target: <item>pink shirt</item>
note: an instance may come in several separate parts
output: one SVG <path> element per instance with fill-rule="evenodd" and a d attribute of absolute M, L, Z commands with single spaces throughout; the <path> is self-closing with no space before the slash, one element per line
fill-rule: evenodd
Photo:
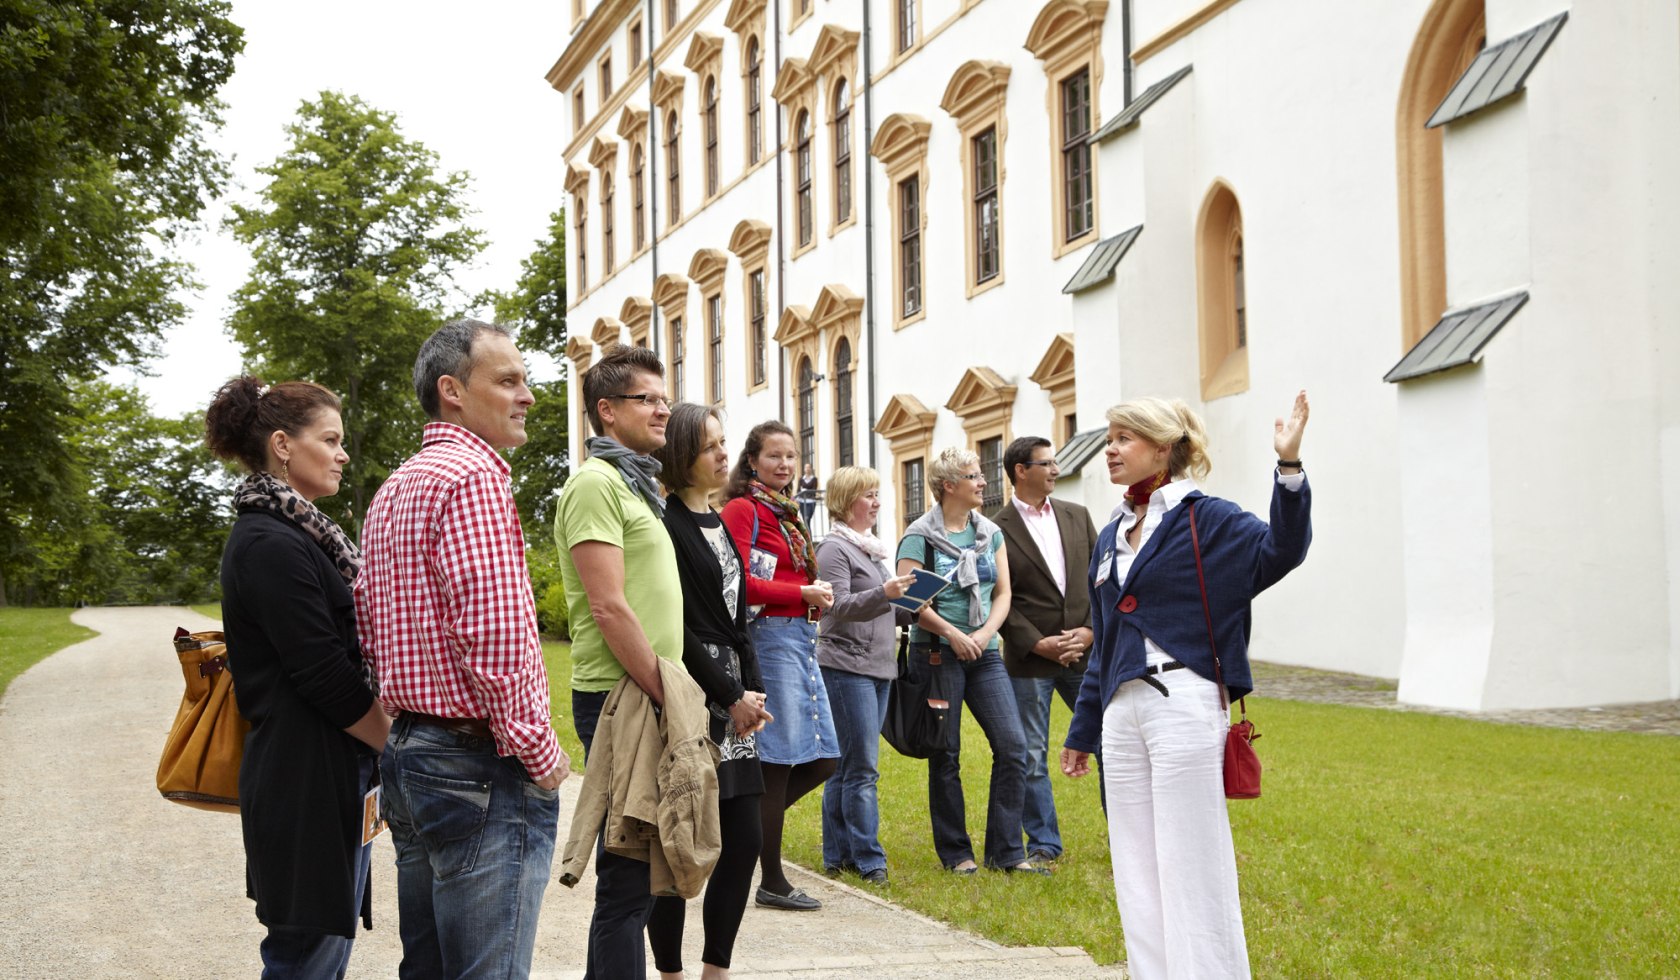
<path fill-rule="evenodd" d="M 1041 507 L 1033 507 L 1018 497 L 1013 497 L 1012 502 L 1043 557 L 1059 592 L 1066 596 L 1066 565 L 1065 554 L 1059 532 L 1059 526 L 1055 512 L 1047 495 Z"/>

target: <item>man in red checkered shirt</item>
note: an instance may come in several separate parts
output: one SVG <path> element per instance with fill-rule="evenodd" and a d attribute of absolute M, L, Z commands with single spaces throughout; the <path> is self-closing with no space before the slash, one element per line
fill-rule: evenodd
<path fill-rule="evenodd" d="M 526 442 L 525 417 L 532 402 L 522 358 L 505 327 L 465 319 L 444 325 L 420 348 L 413 377 L 427 417 L 421 449 L 384 482 L 369 508 L 362 532 L 364 565 L 355 587 L 360 640 L 380 682 L 380 700 L 396 718 L 381 760 L 385 808 L 397 857 L 403 976 L 528 975 L 538 915 L 549 876 L 559 813 L 558 786 L 570 770 L 550 723 L 549 690 L 508 464 L 497 452 Z"/>

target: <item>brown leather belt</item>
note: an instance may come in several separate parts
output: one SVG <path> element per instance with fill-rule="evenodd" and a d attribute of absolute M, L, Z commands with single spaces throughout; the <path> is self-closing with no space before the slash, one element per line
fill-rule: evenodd
<path fill-rule="evenodd" d="M 494 739 L 487 721 L 482 719 L 446 718 L 404 709 L 401 714 L 416 723 L 424 724 L 456 733 L 489 739 Z"/>

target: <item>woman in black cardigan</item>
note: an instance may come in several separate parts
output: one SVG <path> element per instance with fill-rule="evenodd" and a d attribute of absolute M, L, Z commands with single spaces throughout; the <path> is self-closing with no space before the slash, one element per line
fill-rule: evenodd
<path fill-rule="evenodd" d="M 704 902 L 703 980 L 727 978 L 733 945 L 743 915 L 761 842 L 760 798 L 764 784 L 753 735 L 771 720 L 753 648 L 747 632 L 744 562 L 709 498 L 727 483 L 730 463 L 716 409 L 682 402 L 671 409 L 664 446 L 654 453 L 661 465 L 660 480 L 666 489 L 665 522 L 673 541 L 683 593 L 685 638 L 684 665 L 707 695 L 712 737 L 720 749 L 719 781 L 720 857 L 707 886 Z M 681 948 L 686 903 L 678 897 L 657 898 L 646 928 L 657 968 L 663 977 L 682 977 Z"/>
<path fill-rule="evenodd" d="M 359 917 L 371 929 L 371 900 L 367 887 L 370 845 L 363 844 L 363 798 L 376 784 L 377 760 L 391 723 L 377 701 L 357 643 L 350 585 L 359 567 L 359 554 L 342 531 L 311 502 L 336 493 L 347 457 L 337 396 L 317 385 L 297 381 L 264 387 L 256 378 L 240 377 L 222 386 L 206 413 L 207 444 L 219 458 L 239 460 L 251 473 L 234 492 L 238 514 L 221 562 L 222 610 L 231 672 L 240 710 L 250 722 L 239 778 L 240 809 L 247 863 L 247 889 L 268 932 L 260 947 L 264 977 L 343 977 Z"/>

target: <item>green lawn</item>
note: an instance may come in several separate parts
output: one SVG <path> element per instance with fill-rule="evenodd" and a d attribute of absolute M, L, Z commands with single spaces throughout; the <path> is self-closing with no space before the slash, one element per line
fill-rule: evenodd
<path fill-rule="evenodd" d="M 0 607 L 0 694 L 4 693 L 11 681 L 31 666 L 53 652 L 96 635 L 95 631 L 70 623 L 71 610 L 64 608 L 28 608 Z"/>
<path fill-rule="evenodd" d="M 1680 976 L 1680 853 L 1680 807 L 1673 790 L 1680 773 L 1680 737 L 1543 729 L 1386 710 L 1252 699 L 1266 773 L 1263 799 L 1230 803 L 1251 958 L 1256 975 L 1299 977 L 1400 976 Z M 896 755 L 882 743 L 882 835 L 893 878 L 883 894 L 893 901 L 1009 945 L 1079 945 L 1104 964 L 1124 958 L 1097 783 L 1053 776 L 1067 853 L 1050 879 L 986 873 L 959 879 L 943 871 L 933 851 L 926 809 L 925 763 Z M 982 848 L 988 755 L 984 737 L 967 717 L 963 735 L 968 817 L 977 852 Z M 809 869 L 821 867 L 819 794 L 798 804 L 787 824 L 786 856 Z M 570 721 L 566 644 L 546 643 L 556 727 L 576 762 L 581 759 Z M 1053 744 L 1058 744 L 1070 716 L 1058 701 L 1053 718 Z"/>

